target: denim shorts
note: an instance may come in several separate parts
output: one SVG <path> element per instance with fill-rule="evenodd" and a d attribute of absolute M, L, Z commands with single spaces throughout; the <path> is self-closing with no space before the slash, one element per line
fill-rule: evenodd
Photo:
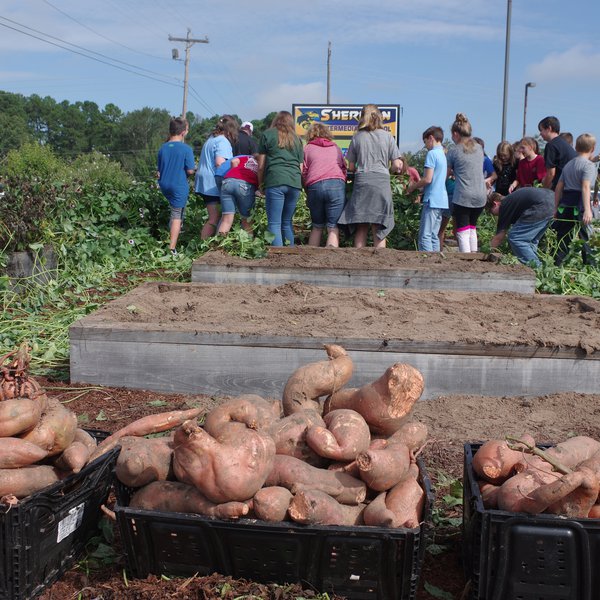
<path fill-rule="evenodd" d="M 211 204 L 215 204 L 220 202 L 220 200 L 219 196 L 208 195 L 201 193 L 197 192 L 197 195 L 201 197 L 206 205 Z"/>
<path fill-rule="evenodd" d="M 335 228 L 343 210 L 345 202 L 345 182 L 340 179 L 326 179 L 315 183 L 306 188 L 307 198 L 307 205 L 310 211 L 312 223 L 312 227 L 323 228 L 326 224 L 328 228 Z"/>
<path fill-rule="evenodd" d="M 222 183 L 221 188 L 221 204 L 222 214 L 233 214 L 237 210 L 244 219 L 248 219 L 255 202 L 255 198 L 256 186 L 253 185 L 243 180 L 232 178 L 225 178 Z"/>

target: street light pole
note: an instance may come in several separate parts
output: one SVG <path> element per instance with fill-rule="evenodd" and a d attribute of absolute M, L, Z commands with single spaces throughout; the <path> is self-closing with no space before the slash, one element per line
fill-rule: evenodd
<path fill-rule="evenodd" d="M 526 123 L 527 107 L 528 93 L 528 89 L 531 87 L 535 87 L 537 83 L 531 82 L 529 82 L 525 84 L 524 104 L 523 123 L 523 133 L 522 137 L 526 137 Z"/>
<path fill-rule="evenodd" d="M 504 81 L 503 106 L 502 117 L 502 126 L 501 141 L 506 140 L 506 121 L 507 105 L 508 87 L 509 65 L 510 43 L 511 14 L 512 12 L 512 0 L 507 0 L 507 12 L 506 31 L 505 54 Z"/>

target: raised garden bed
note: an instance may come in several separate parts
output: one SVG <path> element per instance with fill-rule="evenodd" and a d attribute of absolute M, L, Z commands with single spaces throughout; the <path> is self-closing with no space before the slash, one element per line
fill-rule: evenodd
<path fill-rule="evenodd" d="M 143 285 L 74 324 L 70 329 L 72 381 L 163 391 L 230 394 L 253 393 L 278 397 L 293 369 L 324 357 L 323 343 L 337 342 L 349 351 L 355 363 L 354 387 L 375 379 L 393 362 L 408 362 L 422 371 L 426 382 L 424 399 L 452 393 L 469 393 L 487 395 L 537 395 L 562 391 L 595 392 L 600 374 L 600 302 L 576 297 L 528 296 L 516 293 L 482 294 L 318 287 L 295 282 L 276 287 L 208 284 L 177 284 L 152 282 Z"/>
<path fill-rule="evenodd" d="M 502 291 L 529 293 L 535 292 L 535 273 L 529 268 L 522 265 L 504 265 L 488 260 L 488 256 L 482 253 L 462 254 L 456 252 L 436 253 L 401 251 L 392 249 L 316 248 L 304 246 L 288 248 L 271 248 L 266 258 L 251 260 L 234 257 L 219 251 L 209 252 L 193 262 L 191 282 L 277 285 L 292 281 L 301 281 L 308 284 L 347 287 L 369 287 L 425 290 Z"/>

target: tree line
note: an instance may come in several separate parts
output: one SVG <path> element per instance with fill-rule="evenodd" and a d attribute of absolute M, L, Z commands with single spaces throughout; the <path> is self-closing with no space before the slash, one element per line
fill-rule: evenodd
<path fill-rule="evenodd" d="M 85 101 L 70 102 L 66 100 L 60 102 L 49 96 L 42 97 L 36 94 L 28 96 L 0 90 L 0 161 L 12 149 L 18 149 L 26 142 L 34 142 L 51 148 L 54 153 L 67 159 L 95 151 L 105 154 L 117 161 L 134 176 L 141 177 L 154 174 L 157 150 L 168 136 L 168 126 L 171 115 L 168 110 L 148 107 L 125 112 L 111 102 L 101 109 L 95 102 Z M 215 126 L 220 114 L 206 119 L 189 111 L 186 117 L 190 125 L 190 131 L 186 140 L 197 154 Z M 253 121 L 256 136 L 269 126 L 275 113 L 270 113 L 263 119 Z"/>

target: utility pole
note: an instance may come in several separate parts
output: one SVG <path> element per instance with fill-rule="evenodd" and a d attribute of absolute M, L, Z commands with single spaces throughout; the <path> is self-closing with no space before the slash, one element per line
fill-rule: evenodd
<path fill-rule="evenodd" d="M 191 29 L 187 28 L 187 38 L 182 38 L 174 37 L 170 35 L 168 37 L 169 41 L 185 42 L 185 59 L 184 82 L 182 117 L 186 117 L 187 109 L 188 81 L 189 75 L 190 49 L 196 43 L 209 43 L 208 37 L 201 39 L 191 38 Z"/>
<path fill-rule="evenodd" d="M 329 40 L 328 44 L 327 65 L 327 69 L 326 102 L 329 106 L 330 102 L 330 83 L 331 61 L 331 43 Z"/>
<path fill-rule="evenodd" d="M 505 43 L 505 54 L 504 77 L 503 107 L 502 114 L 502 124 L 501 141 L 506 141 L 506 136 L 507 108 L 508 90 L 509 69 L 510 49 L 511 18 L 512 12 L 512 0 L 507 0 L 506 38 Z"/>

